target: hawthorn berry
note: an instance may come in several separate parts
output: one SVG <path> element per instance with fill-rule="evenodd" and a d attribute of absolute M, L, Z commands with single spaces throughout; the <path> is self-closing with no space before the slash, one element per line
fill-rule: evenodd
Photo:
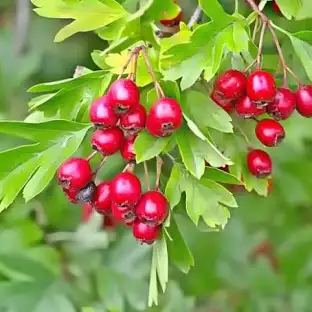
<path fill-rule="evenodd" d="M 124 137 L 123 133 L 121 129 L 117 127 L 113 127 L 115 128 L 103 129 L 99 129 L 94 132 L 92 138 L 91 137 L 91 142 L 93 149 L 97 151 L 106 156 L 112 155 L 119 151 L 123 142 L 124 138 Z"/>
<path fill-rule="evenodd" d="M 269 72 L 262 70 L 256 70 L 248 77 L 247 82 L 247 94 L 251 100 L 253 102 L 260 106 L 266 106 L 269 102 L 273 101 L 276 93 L 276 88 L 275 81 L 273 77 Z"/>
<path fill-rule="evenodd" d="M 78 192 L 76 189 L 64 189 L 64 192 L 67 198 L 71 203 L 76 204 L 78 203 L 78 201 L 76 197 Z"/>
<path fill-rule="evenodd" d="M 136 138 L 135 136 L 131 136 L 125 138 L 121 147 L 121 154 L 124 159 L 130 162 L 131 161 L 135 161 L 134 143 Z"/>
<path fill-rule="evenodd" d="M 249 170 L 251 174 L 259 178 L 264 178 L 268 176 L 272 173 L 272 162 L 271 158 L 268 153 L 262 150 L 258 149 L 254 149 L 250 151 L 249 152 L 247 156 L 247 165 Z"/>
<path fill-rule="evenodd" d="M 312 117 L 312 85 L 304 85 L 300 86 L 296 93 L 297 106 L 296 107 L 297 110 L 302 116 L 307 117 Z"/>
<path fill-rule="evenodd" d="M 113 217 L 118 221 L 124 222 L 124 223 L 128 225 L 132 225 L 136 218 L 136 216 L 132 208 L 123 209 L 115 203 L 113 202 L 111 206 L 111 209 Z"/>
<path fill-rule="evenodd" d="M 111 182 L 109 181 L 105 181 L 107 182 L 103 182 L 97 186 L 94 196 L 94 206 L 96 211 L 101 214 L 106 215 L 110 214 L 111 212 L 112 199 L 111 188 Z"/>
<path fill-rule="evenodd" d="M 139 202 L 141 195 L 141 185 L 140 181 L 137 176 L 129 172 L 124 172 L 117 175 L 113 180 L 111 184 L 111 189 L 113 202 L 114 202 L 122 209 L 132 208 Z"/>
<path fill-rule="evenodd" d="M 149 113 L 147 117 L 147 124 L 146 122 L 147 129 L 153 136 L 160 137 L 164 137 L 170 135 L 181 126 L 182 122 L 182 111 L 179 103 L 171 98 L 161 98 L 152 106 Z"/>
<path fill-rule="evenodd" d="M 171 19 L 164 19 L 160 20 L 160 23 L 165 26 L 168 27 L 172 27 L 177 25 L 182 21 L 183 17 L 183 13 L 181 10 L 178 15 L 175 17 Z"/>
<path fill-rule="evenodd" d="M 93 124 L 98 128 L 108 128 L 116 126 L 119 119 L 119 116 L 114 112 L 110 102 L 108 96 L 102 96 L 92 103 L 90 110 L 90 119 Z"/>
<path fill-rule="evenodd" d="M 213 89 L 213 90 L 210 96 L 213 101 L 227 112 L 229 113 L 232 111 L 233 107 L 233 100 L 224 99 L 216 90 L 217 89 Z"/>
<path fill-rule="evenodd" d="M 140 95 L 139 90 L 136 84 L 132 80 L 128 79 L 119 79 L 113 82 L 108 91 L 108 97 L 114 112 L 121 115 L 129 111 L 131 107 L 135 106 L 139 103 Z"/>
<path fill-rule="evenodd" d="M 163 194 L 158 191 L 149 191 L 143 194 L 136 208 L 137 217 L 149 224 L 158 225 L 164 222 L 168 212 L 168 203 L 166 198 Z"/>
<path fill-rule="evenodd" d="M 107 216 L 103 216 L 102 228 L 106 230 L 107 231 L 113 231 L 116 227 L 117 223 L 118 219 L 117 221 L 113 216 L 109 216 L 105 215 Z"/>
<path fill-rule="evenodd" d="M 295 109 L 296 107 L 296 98 L 293 92 L 292 93 L 289 89 L 283 88 L 278 88 L 274 99 L 271 103 L 268 104 L 267 109 L 268 114 L 270 114 L 274 119 L 279 120 L 284 120 L 290 117 Z"/>
<path fill-rule="evenodd" d="M 143 105 L 137 104 L 130 109 L 130 111 L 120 117 L 120 126 L 126 133 L 130 135 L 134 135 L 141 131 L 141 130 L 145 128 L 146 118 L 146 111 Z"/>
<path fill-rule="evenodd" d="M 259 107 L 253 102 L 252 102 L 248 96 L 244 96 L 236 101 L 235 105 L 235 109 L 238 115 L 243 117 L 246 118 L 253 118 L 261 115 L 265 113 L 265 108 L 261 107 Z"/>
<path fill-rule="evenodd" d="M 57 178 L 58 182 L 64 190 L 72 189 L 79 190 L 83 188 L 91 181 L 92 177 L 92 170 L 89 163 L 86 159 L 80 158 L 70 158 L 62 164 L 59 168 L 57 172 Z"/>
<path fill-rule="evenodd" d="M 82 212 L 81 221 L 84 223 L 88 222 L 90 219 L 93 211 L 93 207 L 91 203 L 87 203 L 82 206 Z"/>
<path fill-rule="evenodd" d="M 160 227 L 158 226 L 153 226 L 149 225 L 138 219 L 134 223 L 132 228 L 133 234 L 133 235 L 138 241 L 142 243 L 151 244 L 155 242 L 159 237 L 160 233 Z"/>
<path fill-rule="evenodd" d="M 214 89 L 225 99 L 234 100 L 232 99 L 237 99 L 242 96 L 245 95 L 246 90 L 246 86 L 247 80 L 245 74 L 238 70 L 228 70 L 220 75 L 216 80 L 214 85 Z"/>
<path fill-rule="evenodd" d="M 260 121 L 257 124 L 255 131 L 256 135 L 260 142 L 266 146 L 271 147 L 275 147 L 281 143 L 284 140 L 285 136 L 285 131 L 282 125 L 278 122 L 272 119 L 264 119 Z"/>

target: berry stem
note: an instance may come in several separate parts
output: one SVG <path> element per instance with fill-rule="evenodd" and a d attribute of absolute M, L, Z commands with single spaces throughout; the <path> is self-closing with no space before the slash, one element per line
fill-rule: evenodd
<path fill-rule="evenodd" d="M 148 166 L 146 161 L 143 162 L 144 168 L 145 178 L 148 191 L 152 190 L 151 189 L 150 186 L 150 182 L 149 173 Z"/>
<path fill-rule="evenodd" d="M 117 79 L 120 79 L 122 75 L 123 75 L 125 71 L 128 67 L 134 56 L 139 53 L 142 48 L 142 46 L 137 46 L 139 47 L 134 48 L 129 55 L 129 56 L 126 62 L 123 66 L 121 72 L 118 77 Z"/>
<path fill-rule="evenodd" d="M 86 161 L 90 162 L 94 157 L 97 153 L 97 151 L 93 151 L 95 152 L 91 152 L 93 153 L 89 155 L 86 159 Z"/>
<path fill-rule="evenodd" d="M 257 32 L 258 32 L 260 23 L 259 22 L 259 18 L 257 17 L 255 21 L 255 23 L 252 36 L 252 40 L 253 44 L 256 38 Z"/>
<path fill-rule="evenodd" d="M 248 66 L 244 71 L 244 75 L 245 74 L 256 64 L 257 60 L 256 59 L 249 65 Z"/>
<path fill-rule="evenodd" d="M 133 69 L 132 78 L 135 83 L 136 83 L 136 79 L 137 73 L 138 62 L 139 54 L 141 52 L 139 52 L 135 54 L 133 62 Z"/>
<path fill-rule="evenodd" d="M 286 69 L 296 81 L 299 86 L 303 84 L 302 83 L 299 77 L 287 66 L 286 65 Z"/>
<path fill-rule="evenodd" d="M 160 156 L 157 156 L 156 161 L 156 177 L 155 190 L 159 190 L 160 180 L 161 172 L 163 164 L 164 163 Z"/>
<path fill-rule="evenodd" d="M 244 139 L 246 143 L 247 147 L 247 149 L 250 149 L 251 145 L 251 143 L 249 139 L 246 134 L 240 126 L 236 125 L 235 126 L 235 127 Z"/>
<path fill-rule="evenodd" d="M 192 28 L 195 24 L 196 23 L 200 20 L 202 12 L 201 7 L 198 5 L 191 17 L 187 25 L 189 27 L 187 28 Z"/>
<path fill-rule="evenodd" d="M 151 64 L 146 47 L 144 46 L 141 47 L 143 55 L 146 65 L 148 69 L 148 71 L 152 78 L 157 94 L 158 98 L 165 97 L 164 91 L 162 89 L 156 78 L 156 76 Z"/>
<path fill-rule="evenodd" d="M 96 168 L 94 172 L 93 173 L 93 177 L 95 177 L 100 169 L 101 169 L 103 165 L 104 165 L 108 158 L 108 156 L 107 156 L 103 157 L 103 158 L 99 164 Z"/>
<path fill-rule="evenodd" d="M 259 40 L 258 53 L 256 58 L 257 66 L 258 70 L 262 69 L 261 68 L 262 54 L 264 38 L 265 32 L 268 25 L 268 21 L 267 20 L 263 20 L 262 22 L 262 26 Z"/>

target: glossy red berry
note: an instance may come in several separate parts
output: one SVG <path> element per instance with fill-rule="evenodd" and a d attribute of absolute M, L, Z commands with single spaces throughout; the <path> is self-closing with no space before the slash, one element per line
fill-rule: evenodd
<path fill-rule="evenodd" d="M 153 136 L 162 137 L 168 136 L 170 135 L 181 126 L 182 122 L 182 111 L 180 106 L 178 102 L 171 98 L 161 98 L 152 106 L 149 113 L 147 117 L 147 124 L 146 122 L 147 129 Z"/>
<path fill-rule="evenodd" d="M 249 170 L 251 174 L 259 178 L 264 178 L 268 176 L 272 173 L 272 161 L 269 155 L 269 154 L 262 150 L 258 149 L 254 149 L 249 152 L 247 156 L 247 165 Z"/>
<path fill-rule="evenodd" d="M 213 101 L 227 112 L 230 113 L 232 111 L 233 107 L 233 100 L 224 99 L 216 90 L 217 89 L 213 89 L 213 90 L 210 97 Z"/>
<path fill-rule="evenodd" d="M 300 86 L 296 93 L 297 107 L 296 105 L 297 110 L 302 116 L 307 117 L 312 117 L 312 85 L 304 85 Z"/>
<path fill-rule="evenodd" d="M 111 210 L 112 208 L 112 214 L 114 218 L 118 221 L 120 221 L 128 225 L 132 225 L 136 218 L 136 216 L 132 208 L 123 209 L 115 203 L 112 203 Z"/>
<path fill-rule="evenodd" d="M 166 197 L 161 193 L 157 191 L 149 191 L 143 194 L 136 208 L 136 213 L 137 217 L 149 224 L 156 225 L 163 223 L 167 215 L 168 211 L 168 203 Z"/>
<path fill-rule="evenodd" d="M 296 107 L 296 98 L 293 92 L 292 93 L 289 89 L 283 88 L 278 88 L 274 99 L 267 107 L 267 111 L 274 119 L 279 120 L 284 120 L 290 117 L 295 109 Z"/>
<path fill-rule="evenodd" d="M 109 181 L 105 181 L 107 182 L 103 182 L 97 186 L 96 191 L 94 197 L 94 205 L 97 212 L 104 215 L 107 215 L 111 213 L 112 198 L 111 189 L 111 182 Z"/>
<path fill-rule="evenodd" d="M 57 172 L 57 178 L 58 182 L 62 187 L 62 188 L 66 190 L 70 189 L 79 190 L 83 188 L 91 181 L 92 177 L 92 170 L 89 163 L 86 159 L 80 158 L 71 158 L 64 162 L 59 168 Z"/>
<path fill-rule="evenodd" d="M 236 101 L 235 105 L 235 109 L 238 115 L 243 117 L 246 118 L 253 118 L 261 115 L 265 113 L 265 108 L 257 106 L 254 102 L 252 102 L 248 96 L 244 96 Z"/>
<path fill-rule="evenodd" d="M 225 99 L 237 99 L 242 96 L 245 95 L 246 91 L 246 86 L 247 80 L 245 74 L 240 71 L 236 70 L 229 70 L 223 73 L 216 79 L 214 87 L 219 94 Z"/>
<path fill-rule="evenodd" d="M 141 130 L 145 128 L 146 120 L 146 110 L 143 105 L 138 104 L 133 107 L 132 107 L 130 111 L 120 117 L 120 125 L 123 130 L 128 134 L 130 135 L 134 135 L 141 131 Z"/>
<path fill-rule="evenodd" d="M 124 139 L 123 132 L 117 127 L 113 127 L 115 128 L 105 129 L 104 130 L 100 129 L 96 130 L 93 134 L 91 141 L 93 149 L 97 151 L 106 156 L 112 155 L 120 150 L 122 144 Z"/>
<path fill-rule="evenodd" d="M 135 136 L 132 136 L 125 138 L 123 143 L 121 147 L 121 154 L 124 159 L 130 162 L 131 161 L 135 161 L 134 143 L 136 138 Z"/>
<path fill-rule="evenodd" d="M 83 223 L 85 223 L 89 221 L 93 212 L 93 208 L 92 204 L 88 203 L 87 203 L 82 206 L 82 214 L 81 219 Z"/>
<path fill-rule="evenodd" d="M 253 102 L 260 106 L 266 106 L 269 102 L 273 101 L 276 93 L 276 88 L 275 81 L 272 75 L 268 72 L 261 70 L 257 70 L 250 75 L 247 80 L 247 94 L 251 100 Z"/>
<path fill-rule="evenodd" d="M 178 15 L 174 18 L 170 19 L 164 19 L 160 20 L 160 23 L 165 26 L 168 27 L 172 27 L 178 25 L 182 20 L 183 18 L 183 14 L 181 10 Z"/>
<path fill-rule="evenodd" d="M 133 81 L 129 79 L 118 79 L 109 87 L 108 94 L 109 100 L 113 109 L 115 113 L 119 114 L 123 114 L 129 111 L 135 105 L 139 104 L 140 94 L 139 89 Z"/>
<path fill-rule="evenodd" d="M 91 121 L 96 127 L 101 128 L 108 128 L 116 126 L 119 119 L 118 115 L 114 112 L 109 100 L 108 96 L 102 96 L 92 103 L 90 110 L 90 119 Z"/>
<path fill-rule="evenodd" d="M 133 225 L 132 229 L 133 233 L 133 235 L 138 241 L 142 243 L 151 244 L 155 242 L 159 237 L 160 234 L 160 230 L 159 226 L 152 226 L 145 223 L 140 220 L 136 220 Z"/>
<path fill-rule="evenodd" d="M 141 184 L 139 179 L 133 174 L 128 172 L 124 172 L 117 175 L 113 180 L 111 186 L 112 196 L 113 200 L 119 207 L 124 208 L 131 208 L 135 206 L 139 202 L 141 195 Z"/>
<path fill-rule="evenodd" d="M 260 142 L 266 146 L 271 147 L 275 147 L 281 143 L 284 140 L 285 136 L 285 131 L 282 125 L 278 122 L 272 119 L 264 119 L 260 121 L 257 124 L 255 131 L 256 135 Z"/>
<path fill-rule="evenodd" d="M 78 190 L 74 189 L 68 189 L 66 190 L 65 188 L 64 192 L 67 198 L 71 203 L 76 204 L 78 203 L 78 201 L 76 197 L 78 193 Z"/>

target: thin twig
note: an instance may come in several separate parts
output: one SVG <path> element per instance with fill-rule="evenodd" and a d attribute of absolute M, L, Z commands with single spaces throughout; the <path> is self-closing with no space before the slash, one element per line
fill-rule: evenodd
<path fill-rule="evenodd" d="M 260 22 L 259 18 L 257 16 L 255 23 L 253 32 L 252 37 L 252 42 L 253 42 L 255 41 L 258 30 L 258 29 Z"/>
<path fill-rule="evenodd" d="M 134 48 L 129 55 L 129 56 L 126 62 L 123 66 L 121 72 L 118 77 L 119 80 L 121 77 L 124 73 L 128 67 L 134 56 L 139 53 L 142 47 L 143 46 L 139 46 L 139 47 Z"/>
<path fill-rule="evenodd" d="M 195 24 L 196 23 L 200 20 L 202 12 L 201 7 L 198 5 L 190 19 L 187 25 L 189 27 L 187 28 L 192 28 Z"/>
<path fill-rule="evenodd" d="M 244 71 L 245 74 L 256 64 L 257 60 L 255 59 L 251 64 L 247 66 L 247 67 Z"/>
<path fill-rule="evenodd" d="M 151 187 L 150 189 L 150 182 L 149 173 L 148 166 L 146 161 L 143 162 L 144 168 L 145 178 L 148 191 L 150 191 Z"/>
<path fill-rule="evenodd" d="M 258 50 L 257 59 L 256 57 L 257 64 L 257 68 L 260 69 L 261 67 L 262 53 L 263 49 L 264 37 L 265 33 L 268 23 L 267 21 L 263 21 L 262 27 L 259 40 Z"/>
<path fill-rule="evenodd" d="M 97 153 L 97 151 L 93 151 L 92 154 L 87 157 L 86 160 L 86 161 L 90 162 L 88 161 L 92 160 Z"/>
<path fill-rule="evenodd" d="M 299 77 L 287 66 L 286 69 L 293 77 L 296 81 L 299 86 L 303 84 L 302 83 Z"/>
<path fill-rule="evenodd" d="M 158 156 L 157 155 L 156 162 L 156 178 L 155 189 L 157 190 L 159 189 L 160 181 L 161 172 L 163 164 L 164 163 L 162 159 Z"/>
<path fill-rule="evenodd" d="M 136 81 L 137 71 L 138 63 L 139 53 L 140 53 L 139 51 L 136 55 L 135 53 L 133 64 L 133 74 L 132 78 L 135 83 Z"/>

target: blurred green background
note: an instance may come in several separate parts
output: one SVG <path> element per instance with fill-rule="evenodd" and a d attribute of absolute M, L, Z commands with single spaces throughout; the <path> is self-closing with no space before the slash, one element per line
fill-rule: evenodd
<path fill-rule="evenodd" d="M 186 276 L 171 267 L 169 291 L 162 297 L 160 307 L 151 311 L 242 312 L 312 312 L 312 143 L 312 120 L 304 119 L 295 114 L 291 119 L 284 123 L 287 131 L 285 143 L 272 153 L 275 165 L 272 191 L 267 199 L 236 189 L 239 208 L 233 211 L 231 220 L 222 233 L 201 233 L 185 219 L 180 220 L 183 235 L 188 242 L 195 258 L 195 266 Z M 128 311 L 145 310 L 150 254 L 149 248 L 137 245 L 126 232 L 117 228 L 116 233 L 101 229 L 102 221 L 95 215 L 88 224 L 81 224 L 81 209 L 68 204 L 56 185 L 51 185 L 46 191 L 26 205 L 21 199 L 0 216 L 0 303 L 8 302 L 0 311 L 16 312 L 85 311 Z M 27 116 L 28 88 L 35 83 L 63 79 L 73 76 L 76 66 L 81 65 L 95 69 L 90 57 L 91 50 L 104 48 L 105 43 L 92 34 L 79 34 L 61 44 L 52 43 L 54 36 L 62 21 L 42 19 L 33 13 L 29 1 L 0 0 L 0 119 L 22 120 Z M 288 23 L 269 9 L 267 13 L 275 18 L 278 24 L 298 31 L 312 28 L 310 21 Z M 123 165 L 118 157 L 110 161 L 109 172 L 103 172 L 103 178 L 108 177 Z M 194 10 L 195 1 L 180 1 L 187 18 Z M 11 138 L 0 136 L 0 151 L 16 144 Z M 302 71 L 298 61 L 292 54 L 287 56 L 296 71 Z M 233 1 L 222 1 L 228 11 L 232 11 Z M 272 42 L 268 42 L 267 50 L 271 49 Z M 248 9 L 242 4 L 243 11 Z"/>

